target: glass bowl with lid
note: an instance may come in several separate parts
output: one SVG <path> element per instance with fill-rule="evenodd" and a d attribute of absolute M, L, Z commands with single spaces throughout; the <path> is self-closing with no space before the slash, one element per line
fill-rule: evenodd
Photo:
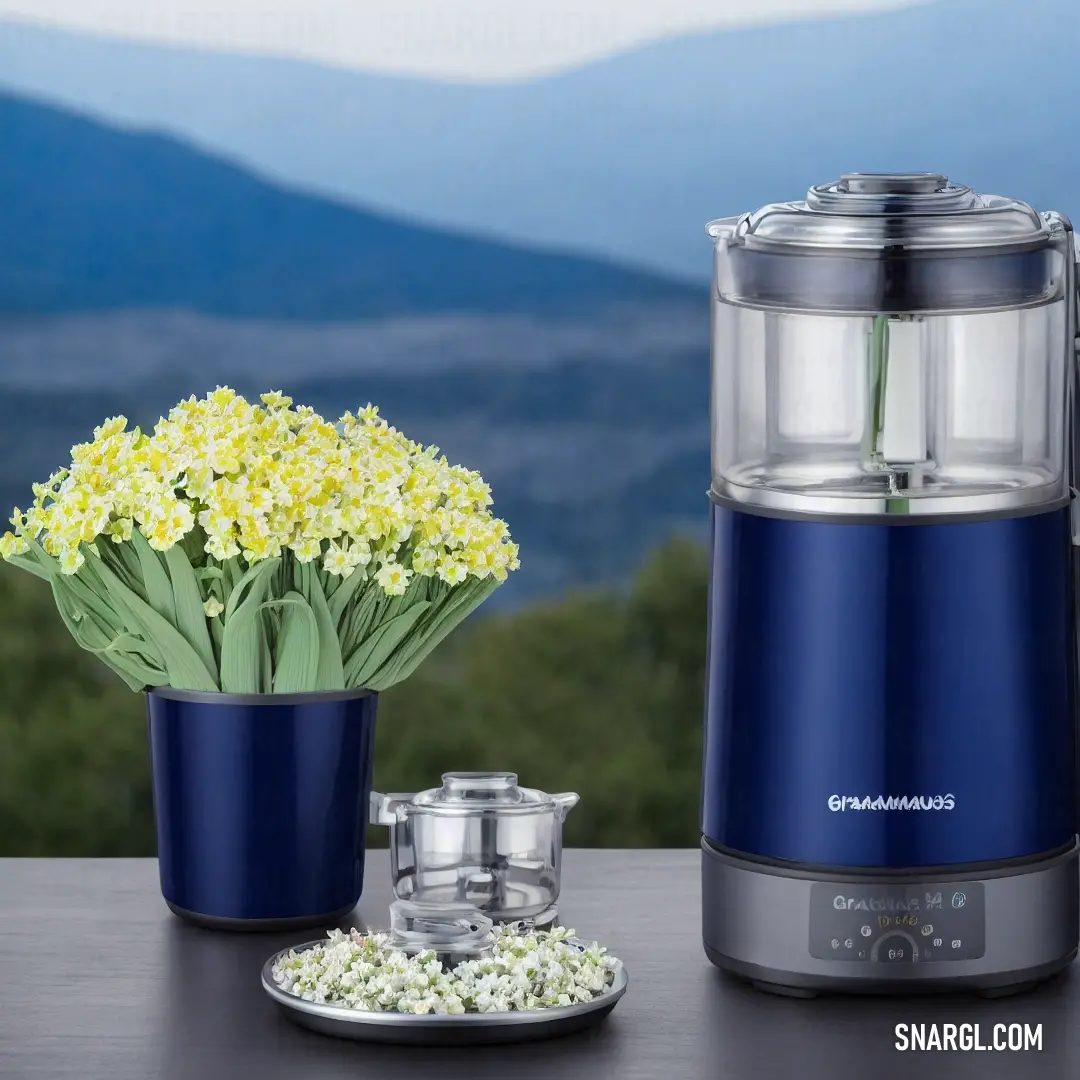
<path fill-rule="evenodd" d="M 554 906 L 560 893 L 564 818 L 580 799 L 575 792 L 552 794 L 518 785 L 517 774 L 505 772 L 458 772 L 443 774 L 441 787 L 418 793 L 371 793 L 371 823 L 388 826 L 392 882 L 396 900 L 429 905 L 467 905 L 496 922 L 542 922 Z"/>

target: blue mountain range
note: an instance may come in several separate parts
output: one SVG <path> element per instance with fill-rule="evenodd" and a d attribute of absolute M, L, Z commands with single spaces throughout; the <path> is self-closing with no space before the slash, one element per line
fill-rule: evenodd
<path fill-rule="evenodd" d="M 662 41 L 562 75 L 510 85 L 470 86 L 359 74 L 298 62 L 119 43 L 13 23 L 0 26 L 0 82 L 27 94 L 92 109 L 111 121 L 174 130 L 202 146 L 252 164 L 268 176 L 408 217 L 522 242 L 589 252 L 703 281 L 710 263 L 701 223 L 778 199 L 799 198 L 809 185 L 852 171 L 927 170 L 947 173 L 960 182 L 1080 216 L 1080 141 L 1075 136 L 1075 104 L 1080 98 L 1080 21 L 1075 0 L 938 0 L 894 11 L 726 30 Z"/>
<path fill-rule="evenodd" d="M 0 314 L 34 314 L 144 307 L 178 308 L 231 317 L 324 320 L 411 314 L 525 312 L 544 315 L 593 312 L 603 305 L 645 303 L 689 297 L 694 290 L 656 275 L 627 270 L 593 259 L 531 251 L 391 220 L 348 205 L 274 187 L 231 163 L 196 152 L 170 137 L 117 131 L 74 114 L 9 96 L 0 98 Z"/>

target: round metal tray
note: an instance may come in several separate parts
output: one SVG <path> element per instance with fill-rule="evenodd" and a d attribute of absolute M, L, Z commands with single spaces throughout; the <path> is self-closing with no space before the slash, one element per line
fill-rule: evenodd
<path fill-rule="evenodd" d="M 535 1041 L 567 1035 L 598 1024 L 610 1013 L 626 991 L 629 979 L 623 966 L 616 970 L 613 985 L 591 1001 L 570 1006 L 503 1013 L 472 1013 L 453 1015 L 361 1011 L 337 1005 L 312 1003 L 280 989 L 273 979 L 273 968 L 278 959 L 292 950 L 300 952 L 325 943 L 318 939 L 274 953 L 263 966 L 261 979 L 264 990 L 292 1021 L 301 1026 L 329 1036 L 364 1041 L 429 1046 L 500 1044 Z"/>

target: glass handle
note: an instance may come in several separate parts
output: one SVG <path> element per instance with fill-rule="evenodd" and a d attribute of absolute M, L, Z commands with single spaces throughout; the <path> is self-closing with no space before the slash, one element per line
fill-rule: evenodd
<path fill-rule="evenodd" d="M 397 810 L 399 806 L 412 802 L 415 797 L 415 793 L 396 793 L 388 794 L 372 791 L 370 796 L 369 815 L 369 824 L 392 826 L 398 822 Z"/>
<path fill-rule="evenodd" d="M 730 238 L 735 232 L 744 215 L 737 215 L 732 217 L 717 219 L 709 222 L 706 226 L 706 234 L 714 240 Z"/>

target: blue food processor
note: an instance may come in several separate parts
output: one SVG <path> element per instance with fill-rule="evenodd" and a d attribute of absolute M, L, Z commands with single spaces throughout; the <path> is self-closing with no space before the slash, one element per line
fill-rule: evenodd
<path fill-rule="evenodd" d="M 804 198 L 709 224 L 715 250 L 712 298 L 712 548 L 701 829 L 704 947 L 712 963 L 765 989 L 804 997 L 830 991 L 894 993 L 956 989 L 998 996 L 1032 986 L 1074 960 L 1080 935 L 1080 872 L 1077 841 L 1076 424 L 1077 250 L 1071 223 L 1060 214 L 921 174 L 851 174 L 811 189 Z"/>

